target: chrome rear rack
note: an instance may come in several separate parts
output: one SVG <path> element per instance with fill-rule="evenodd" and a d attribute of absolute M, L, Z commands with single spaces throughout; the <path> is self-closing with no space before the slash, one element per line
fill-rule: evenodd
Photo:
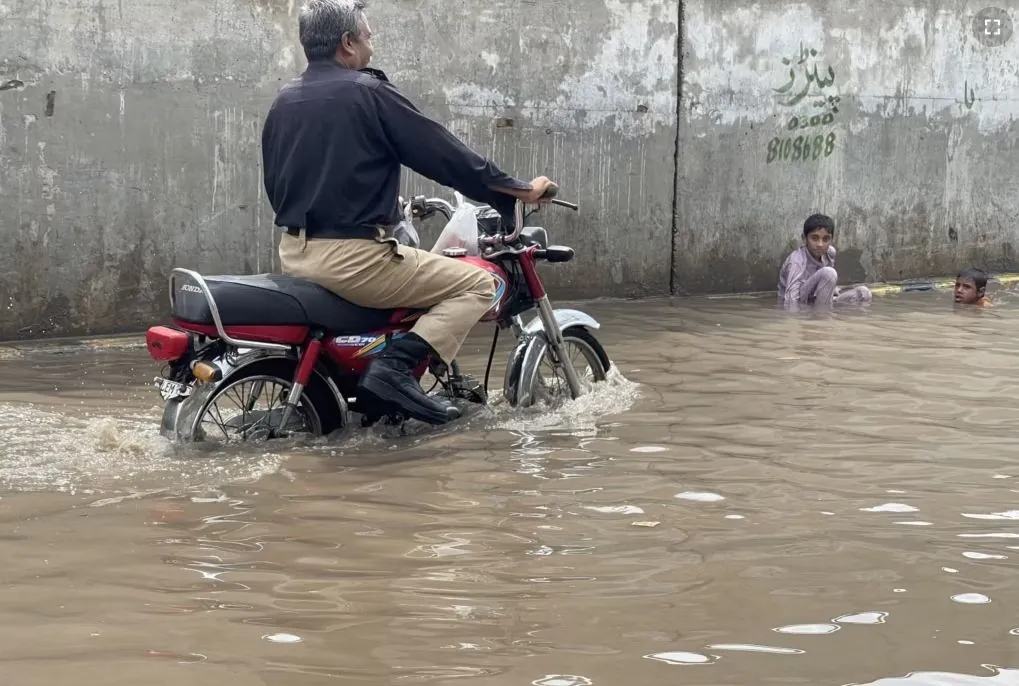
<path fill-rule="evenodd" d="M 202 275 L 194 271 L 181 268 L 174 268 L 171 272 L 169 279 L 169 295 L 171 312 L 175 311 L 176 281 L 178 276 L 186 277 L 196 285 L 204 296 L 209 307 L 218 337 L 228 344 L 240 348 L 253 348 L 266 350 L 289 351 L 291 346 L 275 343 L 253 341 L 236 339 L 227 334 L 224 328 L 219 310 L 209 287 Z"/>

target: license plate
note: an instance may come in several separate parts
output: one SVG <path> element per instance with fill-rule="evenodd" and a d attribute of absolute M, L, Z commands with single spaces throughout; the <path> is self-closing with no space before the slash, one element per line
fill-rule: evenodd
<path fill-rule="evenodd" d="M 180 383 L 161 377 L 155 377 L 154 382 L 164 401 L 168 401 L 178 397 L 187 397 L 193 392 L 193 386 Z"/>

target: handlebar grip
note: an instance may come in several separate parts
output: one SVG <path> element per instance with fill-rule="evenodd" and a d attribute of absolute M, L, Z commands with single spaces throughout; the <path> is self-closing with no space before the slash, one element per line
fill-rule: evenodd
<path fill-rule="evenodd" d="M 545 191 L 541 197 L 543 199 L 551 199 L 555 198 L 558 194 L 559 190 L 559 186 L 553 183 L 548 186 Z"/>
<path fill-rule="evenodd" d="M 556 199 L 553 199 L 549 202 L 552 204 L 570 209 L 575 211 L 579 211 L 579 205 L 565 201 Z"/>

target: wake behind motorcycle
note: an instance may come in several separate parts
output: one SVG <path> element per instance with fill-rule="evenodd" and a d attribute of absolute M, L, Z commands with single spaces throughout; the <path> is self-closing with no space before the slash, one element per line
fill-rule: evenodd
<path fill-rule="evenodd" d="M 371 362 L 392 340 L 406 334 L 425 310 L 382 310 L 359 307 L 309 280 L 272 274 L 204 276 L 195 271 L 177 268 L 169 275 L 171 326 L 150 327 L 146 339 L 149 356 L 166 365 L 155 381 L 165 403 L 161 426 L 163 436 L 177 441 L 257 441 L 300 434 L 325 435 L 348 426 L 357 412 L 364 427 L 379 423 L 401 425 L 406 419 L 388 407 L 373 407 L 357 400 L 357 383 Z M 419 244 L 412 222 L 441 214 L 447 222 L 431 251 L 475 264 L 489 272 L 497 282 L 496 296 L 481 321 L 497 324 L 483 383 L 462 372 L 457 361 L 426 360 L 413 373 L 420 382 L 426 371 L 436 378 L 431 392 L 461 408 L 488 403 L 490 373 L 500 330 L 510 328 L 517 342 L 507 358 L 502 394 L 513 408 L 577 398 L 605 379 L 612 363 L 594 333 L 601 325 L 587 313 L 572 309 L 553 309 L 537 269 L 538 262 L 567 263 L 575 256 L 572 248 L 549 244 L 545 228 L 524 226 L 524 205 L 517 200 L 512 232 L 494 209 L 461 202 L 455 207 L 442 199 L 419 196 L 404 205 L 404 243 Z M 556 187 L 547 194 L 551 204 L 577 210 L 577 206 L 554 198 Z M 522 316 L 532 311 L 537 314 L 526 325 Z"/>

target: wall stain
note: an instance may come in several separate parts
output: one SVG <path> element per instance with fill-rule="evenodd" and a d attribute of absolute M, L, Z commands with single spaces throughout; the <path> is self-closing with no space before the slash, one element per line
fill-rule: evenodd
<path fill-rule="evenodd" d="M 839 278 L 838 280 L 840 284 L 856 283 L 867 282 L 867 276 L 866 270 L 863 265 L 863 251 L 858 248 L 848 248 L 843 250 L 839 250 L 836 259 L 836 267 Z"/>
<path fill-rule="evenodd" d="M 967 79 L 964 84 L 963 103 L 967 110 L 971 110 L 976 100 L 974 89 L 970 87 Z"/>
<path fill-rule="evenodd" d="M 289 0 L 253 0 L 252 4 L 258 9 L 286 15 L 290 13 L 291 7 L 297 4 Z"/>

